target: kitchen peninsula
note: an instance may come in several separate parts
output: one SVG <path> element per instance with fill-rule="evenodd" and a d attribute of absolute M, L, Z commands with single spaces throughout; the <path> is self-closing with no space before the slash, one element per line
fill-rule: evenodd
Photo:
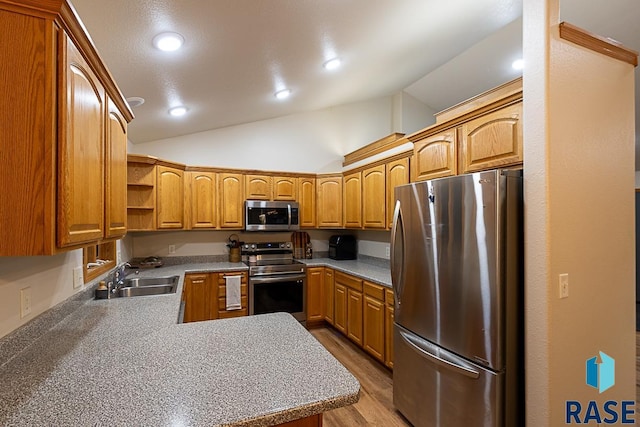
<path fill-rule="evenodd" d="M 181 267 L 180 280 L 176 294 L 94 301 L 87 291 L 84 300 L 73 300 L 55 325 L 39 325 L 44 329 L 32 343 L 16 345 L 19 337 L 11 335 L 0 341 L 0 381 L 4 385 L 0 390 L 0 424 L 17 426 L 38 425 L 191 425 L 271 426 L 307 418 L 318 419 L 322 412 L 358 402 L 360 386 L 359 382 L 289 314 L 282 313 L 182 324 L 178 323 L 185 270 Z M 242 264 L 220 263 L 209 268 L 237 268 Z M 156 271 L 145 272 L 140 275 L 161 274 Z M 7 350 L 23 347 L 12 355 Z"/>

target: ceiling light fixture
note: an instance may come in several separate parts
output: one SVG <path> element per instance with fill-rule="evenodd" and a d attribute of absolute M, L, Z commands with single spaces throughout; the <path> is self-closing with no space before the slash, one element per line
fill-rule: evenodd
<path fill-rule="evenodd" d="M 135 108 L 144 104 L 145 103 L 145 99 L 141 97 L 130 97 L 125 99 L 131 108 Z"/>
<path fill-rule="evenodd" d="M 338 58 L 334 58 L 327 61 L 323 64 L 323 67 L 328 70 L 334 70 L 340 67 L 342 61 Z"/>
<path fill-rule="evenodd" d="M 524 60 L 522 59 L 516 59 L 512 64 L 512 68 L 516 70 L 522 70 L 524 67 Z"/>
<path fill-rule="evenodd" d="M 188 109 L 186 107 L 182 106 L 178 106 L 172 108 L 168 111 L 171 116 L 178 117 L 183 116 L 187 113 Z"/>
<path fill-rule="evenodd" d="M 183 45 L 184 41 L 184 37 L 178 33 L 172 32 L 167 32 L 156 35 L 153 40 L 153 43 L 155 47 L 163 51 L 174 51 L 179 49 Z"/>
<path fill-rule="evenodd" d="M 289 89 L 282 89 L 284 90 L 277 91 L 274 95 L 277 99 L 282 100 L 288 98 L 291 94 L 291 90 Z"/>

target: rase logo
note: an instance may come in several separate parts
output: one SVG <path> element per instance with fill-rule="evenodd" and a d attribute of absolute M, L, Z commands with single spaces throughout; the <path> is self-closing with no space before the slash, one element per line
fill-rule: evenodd
<path fill-rule="evenodd" d="M 598 362 L 598 356 L 595 356 L 586 360 L 586 384 L 599 390 L 599 394 L 612 387 L 615 383 L 615 360 L 603 352 L 599 352 L 601 362 Z"/>
<path fill-rule="evenodd" d="M 614 424 L 618 423 L 623 424 L 636 424 L 633 417 L 634 413 L 635 401 L 620 401 L 611 400 L 607 401 L 600 407 L 596 401 L 589 401 L 583 411 L 583 405 L 578 401 L 574 401 L 568 400 L 566 404 L 565 420 L 566 424 L 587 424 L 593 421 L 599 424 Z M 596 389 L 601 394 L 615 385 L 615 359 L 600 350 L 599 357 L 595 356 L 586 360 L 585 381 L 587 385 Z"/>

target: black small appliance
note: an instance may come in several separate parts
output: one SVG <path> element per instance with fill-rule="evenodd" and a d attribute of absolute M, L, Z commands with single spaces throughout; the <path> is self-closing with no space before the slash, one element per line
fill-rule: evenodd
<path fill-rule="evenodd" d="M 357 259 L 357 242 L 355 236 L 351 235 L 332 235 L 329 240 L 329 258 L 336 260 L 352 260 Z"/>

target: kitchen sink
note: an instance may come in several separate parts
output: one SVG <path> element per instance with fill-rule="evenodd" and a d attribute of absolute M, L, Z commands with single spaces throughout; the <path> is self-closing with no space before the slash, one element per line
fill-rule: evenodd
<path fill-rule="evenodd" d="M 139 278 L 137 277 L 125 279 L 122 287 L 117 289 L 117 295 L 121 297 L 147 296 L 169 294 L 176 292 L 179 276 L 170 276 L 168 277 L 146 278 Z"/>
<path fill-rule="evenodd" d="M 174 286 L 178 284 L 179 276 L 175 276 L 148 278 L 133 277 L 131 278 L 125 278 L 123 285 L 123 287 L 142 287 L 164 285 L 170 285 Z"/>

